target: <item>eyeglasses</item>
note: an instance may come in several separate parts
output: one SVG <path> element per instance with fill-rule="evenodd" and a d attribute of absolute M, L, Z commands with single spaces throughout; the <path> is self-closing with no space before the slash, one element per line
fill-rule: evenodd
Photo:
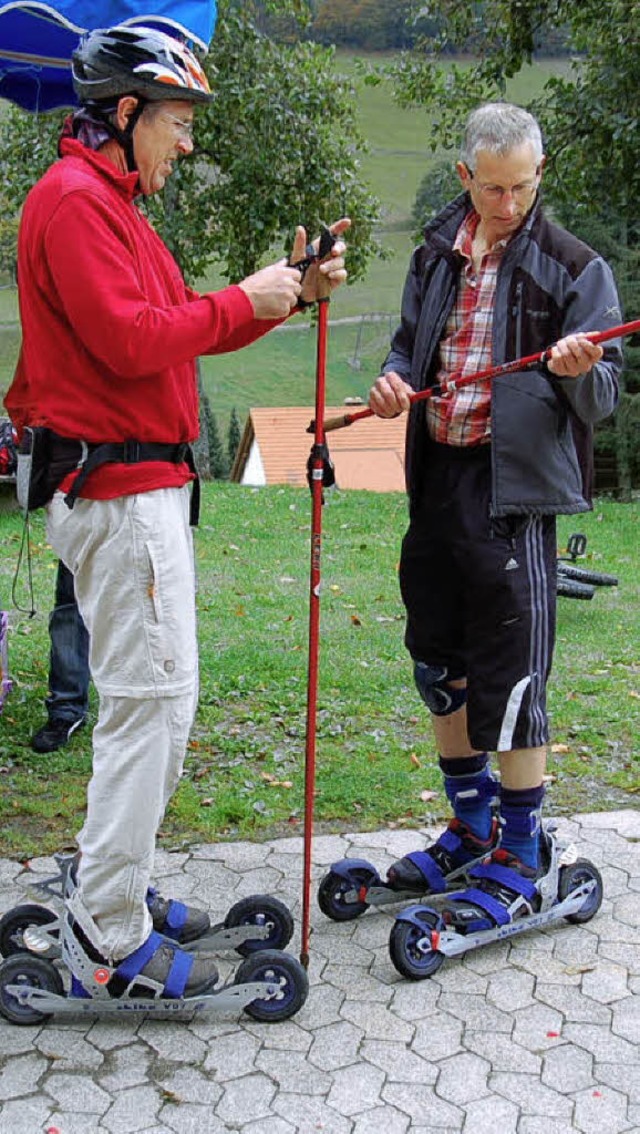
<path fill-rule="evenodd" d="M 516 201 L 521 200 L 525 200 L 537 189 L 541 172 L 541 166 L 538 166 L 535 171 L 535 180 L 523 182 L 507 188 L 492 184 L 486 184 L 475 181 L 476 189 L 483 195 L 481 196 L 490 201 L 500 201 L 506 196 L 510 194 Z M 474 173 L 466 166 L 470 180 L 474 180 Z"/>
<path fill-rule="evenodd" d="M 177 132 L 183 136 L 187 141 L 193 141 L 194 131 L 194 121 L 186 121 L 171 114 L 163 111 L 159 116 L 172 123 L 176 128 Z"/>

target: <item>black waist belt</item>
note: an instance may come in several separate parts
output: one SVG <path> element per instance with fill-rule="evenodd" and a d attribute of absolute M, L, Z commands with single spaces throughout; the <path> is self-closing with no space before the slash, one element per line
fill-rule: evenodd
<path fill-rule="evenodd" d="M 199 518 L 200 504 L 200 485 L 190 445 L 186 442 L 175 444 L 148 443 L 129 440 L 124 442 L 92 444 L 81 442 L 74 442 L 82 447 L 82 456 L 77 466 L 79 471 L 64 499 L 68 507 L 72 509 L 81 490 L 90 474 L 98 468 L 109 463 L 135 464 L 154 461 L 168 462 L 174 464 L 186 463 L 191 472 L 195 474 L 190 507 L 190 525 L 196 526 Z"/>

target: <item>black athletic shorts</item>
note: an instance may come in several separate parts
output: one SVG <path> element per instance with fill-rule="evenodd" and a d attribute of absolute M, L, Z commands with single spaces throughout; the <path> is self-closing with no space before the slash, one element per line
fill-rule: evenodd
<path fill-rule="evenodd" d="M 557 549 L 555 516 L 509 516 L 490 520 L 491 459 L 489 446 L 466 448 L 432 445 L 422 498 L 413 515 L 402 546 L 399 583 L 407 614 L 406 645 L 414 661 L 447 667 L 449 678 L 468 677 L 467 706 L 469 738 L 477 750 L 500 751 L 541 746 L 547 742 L 546 685 L 551 666 L 555 634 Z"/>

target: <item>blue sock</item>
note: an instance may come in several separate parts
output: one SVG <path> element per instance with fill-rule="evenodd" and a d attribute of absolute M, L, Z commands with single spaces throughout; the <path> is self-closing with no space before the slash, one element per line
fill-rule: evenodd
<path fill-rule="evenodd" d="M 546 788 L 542 785 L 538 787 L 517 791 L 500 787 L 500 817 L 502 828 L 500 844 L 501 848 L 517 856 L 523 864 L 537 870 L 539 865 L 539 844 L 540 812 Z"/>
<path fill-rule="evenodd" d="M 497 794 L 498 786 L 491 774 L 488 764 L 488 753 L 483 753 L 473 757 L 448 759 L 440 757 L 440 767 L 444 775 L 445 790 L 456 817 L 468 825 L 475 836 L 484 841 L 488 839 L 491 833 L 493 815 L 491 803 Z"/>

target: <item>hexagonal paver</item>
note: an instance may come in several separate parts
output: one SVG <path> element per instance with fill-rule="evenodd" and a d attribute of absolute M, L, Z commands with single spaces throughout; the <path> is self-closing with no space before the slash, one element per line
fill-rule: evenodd
<path fill-rule="evenodd" d="M 507 968 L 501 972 L 492 975 L 488 982 L 487 997 L 489 1001 L 499 1009 L 508 1012 L 534 1004 L 533 994 L 535 982 L 534 977 L 530 974 L 517 969 Z"/>
<path fill-rule="evenodd" d="M 354 1117 L 364 1111 L 370 1110 L 380 1104 L 380 1093 L 385 1081 L 384 1073 L 370 1064 L 354 1064 L 353 1066 L 336 1071 L 333 1076 L 333 1083 L 327 1098 L 328 1105 L 345 1117 Z"/>
<path fill-rule="evenodd" d="M 593 970 L 583 975 L 581 987 L 584 995 L 604 1004 L 609 1004 L 624 999 L 629 993 L 626 969 L 621 966 L 601 960 Z"/>
<path fill-rule="evenodd" d="M 541 1052 L 558 1044 L 561 1040 L 564 1021 L 562 1015 L 553 1009 L 538 1003 L 530 1007 L 519 1010 L 514 1013 L 515 1021 L 515 1027 L 513 1033 L 513 1039 L 522 1046 L 534 1052 Z"/>
<path fill-rule="evenodd" d="M 487 1086 L 487 1077 L 492 1068 L 489 1062 L 477 1055 L 464 1053 L 439 1062 L 440 1070 L 436 1085 L 436 1092 L 438 1096 L 452 1103 L 462 1106 L 480 1099 L 489 1093 Z"/>
<path fill-rule="evenodd" d="M 102 1125 L 113 1134 L 136 1134 L 152 1125 L 157 1119 L 161 1104 L 160 1092 L 151 1086 L 140 1086 L 118 1093 L 110 1109 L 102 1117 Z"/>
<path fill-rule="evenodd" d="M 586 1088 L 593 1084 L 594 1080 L 593 1069 L 593 1058 L 588 1052 L 567 1044 L 563 1044 L 545 1054 L 543 1059 L 542 1082 L 551 1088 L 567 1095 Z"/>
<path fill-rule="evenodd" d="M 502 1134 L 515 1134 L 519 1129 L 518 1125 L 519 1111 L 517 1106 L 505 1099 L 492 1095 L 467 1106 L 465 1110 L 465 1119 L 463 1129 L 463 1134 L 495 1134 L 497 1130 Z"/>
<path fill-rule="evenodd" d="M 8 1100 L 33 1093 L 40 1076 L 47 1070 L 47 1061 L 39 1055 L 29 1054 L 31 1055 L 20 1055 L 8 1062 L 0 1073 L 0 1101 Z"/>
<path fill-rule="evenodd" d="M 261 1046 L 260 1040 L 253 1036 L 242 1033 L 212 1039 L 207 1046 L 203 1066 L 205 1071 L 218 1082 L 222 1083 L 228 1080 L 240 1077 L 249 1073 L 255 1065 L 256 1058 Z"/>
<path fill-rule="evenodd" d="M 619 1001 L 613 1008 L 612 1031 L 630 1042 L 640 1049 L 640 997 L 635 995 Z"/>
<path fill-rule="evenodd" d="M 228 1124 L 239 1126 L 269 1115 L 276 1088 L 273 1082 L 265 1074 L 252 1074 L 226 1083 L 223 1096 L 216 1108 L 215 1116 Z"/>
<path fill-rule="evenodd" d="M 613 916 L 619 921 L 636 928 L 640 928 L 640 894 L 636 893 L 630 893 L 616 899 L 613 905 Z"/>
<path fill-rule="evenodd" d="M 609 1088 L 585 1090 L 577 1094 L 575 1100 L 574 1123 L 576 1129 L 584 1134 L 602 1134 L 603 1130 L 610 1134 L 617 1134 L 628 1129 L 627 1108 L 627 1097 Z"/>
<path fill-rule="evenodd" d="M 345 1021 L 322 1028 L 317 1029 L 308 1056 L 309 1062 L 322 1070 L 331 1071 L 351 1064 L 355 1061 L 360 1043 L 362 1039 L 362 1032 L 351 1024 Z"/>
<path fill-rule="evenodd" d="M 463 1022 L 440 1012 L 432 1019 L 428 1020 L 425 1024 L 417 1026 L 415 1035 L 411 1044 L 411 1049 L 423 1058 L 434 1061 L 453 1055 L 460 1051 L 462 1047 L 461 1039 L 463 1030 Z"/>

